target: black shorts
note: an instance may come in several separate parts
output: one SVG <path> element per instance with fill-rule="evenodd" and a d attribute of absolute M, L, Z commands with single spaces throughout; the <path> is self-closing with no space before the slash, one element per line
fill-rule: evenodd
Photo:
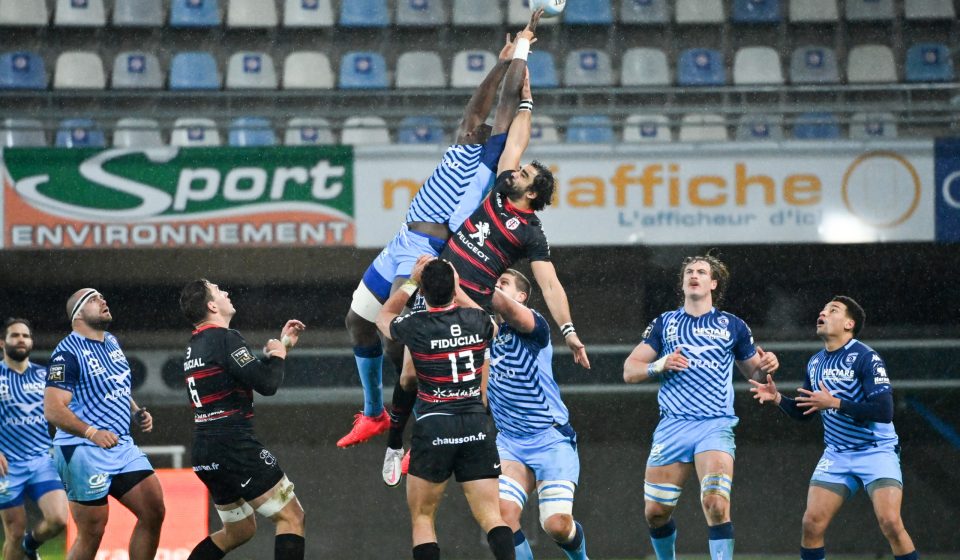
<path fill-rule="evenodd" d="M 496 444 L 496 432 L 492 418 L 486 413 L 454 414 L 453 415 L 429 414 L 416 421 L 413 430 L 409 474 L 436 483 L 444 482 L 454 473 L 458 482 L 500 477 L 501 472 L 499 455 Z"/>
<path fill-rule="evenodd" d="M 210 491 L 214 504 L 219 505 L 234 503 L 241 499 L 248 502 L 264 494 L 279 482 L 284 475 L 275 456 L 251 435 L 242 433 L 221 433 L 215 434 L 195 434 L 192 452 L 194 471 L 200 479 Z"/>

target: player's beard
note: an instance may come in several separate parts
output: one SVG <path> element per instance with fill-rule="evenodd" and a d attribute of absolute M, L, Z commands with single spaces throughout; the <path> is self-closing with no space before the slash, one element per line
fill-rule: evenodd
<path fill-rule="evenodd" d="M 88 319 L 84 320 L 89 327 L 94 330 L 99 331 L 105 331 L 110 324 L 112 319 L 105 318 L 99 317 Z"/>
<path fill-rule="evenodd" d="M 28 348 L 24 348 L 5 346 L 4 351 L 5 355 L 13 361 L 17 362 L 21 362 L 29 358 L 32 349 Z"/>

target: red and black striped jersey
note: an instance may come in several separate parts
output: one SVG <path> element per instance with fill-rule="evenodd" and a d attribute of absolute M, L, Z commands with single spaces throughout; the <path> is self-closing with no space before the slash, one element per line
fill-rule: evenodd
<path fill-rule="evenodd" d="M 418 379 L 418 397 L 415 410 L 418 417 L 428 413 L 461 413 L 486 412 L 481 397 L 482 372 L 486 351 L 493 337 L 494 329 L 491 317 L 483 310 L 476 308 L 462 308 L 455 305 L 439 310 L 423 310 L 396 317 L 390 325 L 391 337 L 409 347 Z"/>
<path fill-rule="evenodd" d="M 252 430 L 253 404 L 253 391 L 269 396 L 274 394 L 282 381 L 284 373 L 284 360 L 280 358 L 257 358 L 238 331 L 210 325 L 194 330 L 183 363 L 185 381 L 194 410 L 195 427 L 198 432 L 228 429 Z"/>

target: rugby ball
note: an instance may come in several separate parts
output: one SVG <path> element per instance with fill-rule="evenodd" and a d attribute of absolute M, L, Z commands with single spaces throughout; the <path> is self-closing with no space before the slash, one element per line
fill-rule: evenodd
<path fill-rule="evenodd" d="M 529 6 L 532 12 L 543 8 L 544 13 L 542 17 L 555 17 L 561 14 L 564 9 L 566 0 L 529 0 Z"/>

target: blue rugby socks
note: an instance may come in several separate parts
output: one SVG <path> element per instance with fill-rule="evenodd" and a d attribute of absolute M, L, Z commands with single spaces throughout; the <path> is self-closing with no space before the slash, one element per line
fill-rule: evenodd
<path fill-rule="evenodd" d="M 580 523 L 575 521 L 575 534 L 572 540 L 567 543 L 558 543 L 559 546 L 569 560 L 587 560 L 584 531 Z"/>
<path fill-rule="evenodd" d="M 382 383 L 382 375 L 383 353 L 382 346 L 378 340 L 376 345 L 364 347 L 356 346 L 353 349 L 361 383 L 363 387 L 364 399 L 363 415 L 371 417 L 379 416 L 383 410 Z"/>
<path fill-rule="evenodd" d="M 657 560 L 675 560 L 676 556 L 675 550 L 676 534 L 676 527 L 674 519 L 670 519 L 668 523 L 660 527 L 650 529 L 651 540 L 656 556 Z"/>
<path fill-rule="evenodd" d="M 533 554 L 529 543 L 521 529 L 513 533 L 514 539 L 514 544 L 516 560 L 534 560 Z"/>
<path fill-rule="evenodd" d="M 718 525 L 709 527 L 709 547 L 712 560 L 732 560 L 734 547 L 734 535 L 732 521 Z"/>

